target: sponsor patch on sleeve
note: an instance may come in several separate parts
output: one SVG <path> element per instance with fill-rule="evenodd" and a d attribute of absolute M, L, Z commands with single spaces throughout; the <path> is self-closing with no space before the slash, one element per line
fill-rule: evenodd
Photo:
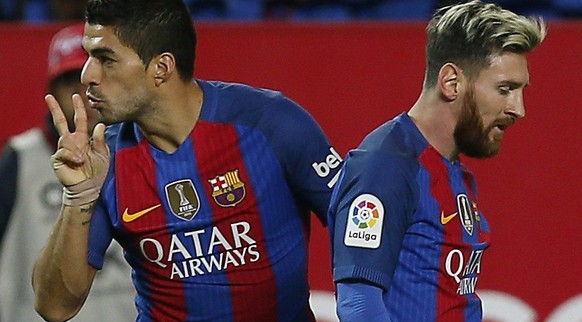
<path fill-rule="evenodd" d="M 336 150 L 332 147 L 329 148 L 330 153 L 325 158 L 324 162 L 315 162 L 311 165 L 316 174 L 321 178 L 327 178 L 333 174 L 333 175 L 327 184 L 328 188 L 332 189 L 339 177 L 341 171 L 337 171 L 334 175 L 333 173 L 335 169 L 341 166 L 343 160 Z"/>
<path fill-rule="evenodd" d="M 361 194 L 352 203 L 349 210 L 344 241 L 345 246 L 350 246 L 375 249 L 379 247 L 381 241 L 383 221 L 385 213 L 383 205 L 377 197 L 371 194 Z"/>

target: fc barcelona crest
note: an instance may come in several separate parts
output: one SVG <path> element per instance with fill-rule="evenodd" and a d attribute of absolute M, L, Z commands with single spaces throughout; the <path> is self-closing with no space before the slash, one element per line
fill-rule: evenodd
<path fill-rule="evenodd" d="M 198 213 L 200 205 L 198 194 L 191 180 L 187 179 L 176 181 L 165 186 L 166 196 L 171 209 L 174 215 L 183 220 L 191 220 Z"/>
<path fill-rule="evenodd" d="M 234 207 L 244 199 L 246 192 L 244 182 L 241 181 L 238 174 L 239 170 L 235 170 L 227 172 L 222 175 L 218 175 L 213 178 L 208 180 L 212 188 L 212 196 L 217 204 L 223 207 Z"/>

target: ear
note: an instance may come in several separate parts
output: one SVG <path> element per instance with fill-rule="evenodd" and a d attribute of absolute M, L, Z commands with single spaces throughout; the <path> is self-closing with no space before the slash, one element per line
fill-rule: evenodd
<path fill-rule="evenodd" d="M 437 85 L 443 97 L 450 101 L 455 100 L 459 95 L 461 91 L 461 88 L 464 82 L 464 77 L 461 69 L 456 65 L 452 63 L 447 63 L 442 66 L 439 72 Z"/>
<path fill-rule="evenodd" d="M 174 55 L 168 52 L 165 52 L 157 56 L 152 59 L 152 65 L 153 69 L 155 86 L 159 86 L 167 81 L 176 71 L 176 61 Z"/>

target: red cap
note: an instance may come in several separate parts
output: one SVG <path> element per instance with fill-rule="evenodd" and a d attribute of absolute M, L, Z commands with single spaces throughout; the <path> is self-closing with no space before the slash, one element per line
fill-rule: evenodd
<path fill-rule="evenodd" d="M 48 79 L 51 80 L 64 73 L 73 70 L 82 69 L 84 64 L 87 59 L 87 55 L 82 48 L 81 44 L 83 36 L 84 24 L 77 24 L 65 28 L 61 30 L 53 36 L 50 46 L 48 56 Z"/>

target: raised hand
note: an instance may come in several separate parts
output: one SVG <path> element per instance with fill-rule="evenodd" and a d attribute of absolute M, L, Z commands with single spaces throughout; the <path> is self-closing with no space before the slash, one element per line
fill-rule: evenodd
<path fill-rule="evenodd" d="M 45 98 L 53 119 L 57 131 L 60 137 L 58 143 L 57 150 L 52 157 L 53 169 L 58 179 L 65 187 L 63 201 L 66 205 L 81 205 L 94 201 L 98 196 L 108 171 L 110 153 L 105 141 L 105 124 L 99 124 L 95 126 L 91 139 L 88 134 L 86 109 L 80 95 L 74 94 L 72 98 L 75 112 L 74 117 L 75 131 L 71 134 L 65 117 L 59 104 L 53 96 L 49 94 Z"/>

